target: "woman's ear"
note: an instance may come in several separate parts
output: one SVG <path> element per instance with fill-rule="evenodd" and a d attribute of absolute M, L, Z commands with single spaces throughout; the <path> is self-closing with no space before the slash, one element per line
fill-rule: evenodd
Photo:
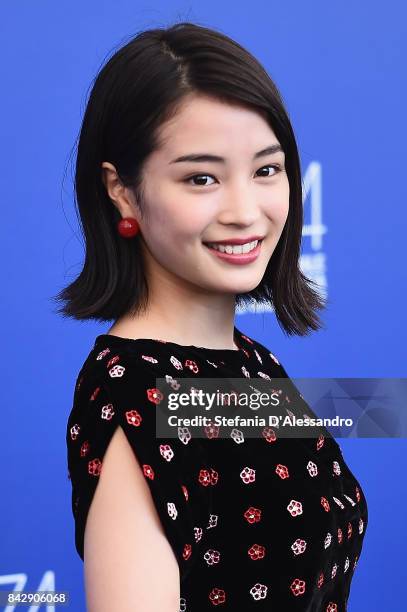
<path fill-rule="evenodd" d="M 107 193 L 110 199 L 117 209 L 122 217 L 122 218 L 129 217 L 136 217 L 136 211 L 135 213 L 136 206 L 131 191 L 126 187 L 123 184 L 117 173 L 115 166 L 109 162 L 102 162 L 101 169 L 102 167 L 102 180 L 106 188 Z"/>

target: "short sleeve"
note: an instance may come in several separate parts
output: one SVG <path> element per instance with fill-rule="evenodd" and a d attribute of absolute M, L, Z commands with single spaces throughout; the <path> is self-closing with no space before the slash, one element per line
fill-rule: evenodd
<path fill-rule="evenodd" d="M 72 509 L 75 521 L 75 545 L 80 558 L 84 559 L 84 534 L 87 516 L 103 466 L 104 456 L 117 425 L 121 426 L 132 449 L 147 482 L 164 531 L 178 562 L 181 581 L 188 575 L 198 555 L 203 542 L 211 511 L 211 491 L 202 485 L 201 473 L 210 468 L 198 439 L 178 437 L 164 439 L 156 437 L 156 409 L 165 396 L 156 386 L 156 378 L 164 378 L 165 374 L 158 371 L 152 363 L 145 362 L 140 356 L 124 352 L 113 352 L 102 359 L 97 368 L 87 373 L 86 368 L 78 380 L 73 409 L 69 417 L 67 431 L 68 468 L 72 486 Z"/>

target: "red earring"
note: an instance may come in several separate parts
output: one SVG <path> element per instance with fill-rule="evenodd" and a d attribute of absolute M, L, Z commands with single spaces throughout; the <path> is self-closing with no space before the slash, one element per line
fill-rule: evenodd
<path fill-rule="evenodd" d="M 136 219 L 129 217 L 125 218 L 122 218 L 117 225 L 118 232 L 122 237 L 127 238 L 131 238 L 135 236 L 139 231 L 139 225 Z"/>

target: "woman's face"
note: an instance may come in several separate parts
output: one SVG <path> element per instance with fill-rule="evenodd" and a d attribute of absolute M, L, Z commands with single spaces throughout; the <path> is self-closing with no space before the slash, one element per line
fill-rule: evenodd
<path fill-rule="evenodd" d="M 289 185 L 284 163 L 284 153 L 278 150 L 279 144 L 270 126 L 259 114 L 243 107 L 234 106 L 208 97 L 194 95 L 185 100 L 176 116 L 160 128 L 161 147 L 146 160 L 143 177 L 145 217 L 138 216 L 148 279 L 157 270 L 159 277 L 181 282 L 192 289 L 219 294 L 232 294 L 249 292 L 259 285 L 285 225 L 289 207 Z M 258 255 L 245 262 L 219 256 L 205 244 L 214 241 L 227 242 L 231 239 L 250 238 L 256 236 L 263 237 Z M 216 156 L 224 160 L 181 161 L 176 159 L 193 155 Z M 276 152 L 258 153 L 271 147 L 277 148 Z"/>

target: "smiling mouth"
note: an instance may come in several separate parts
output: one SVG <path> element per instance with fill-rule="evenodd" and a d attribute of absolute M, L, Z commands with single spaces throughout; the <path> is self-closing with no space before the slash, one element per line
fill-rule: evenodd
<path fill-rule="evenodd" d="M 222 253 L 233 255 L 240 255 L 249 253 L 255 250 L 258 245 L 262 243 L 263 239 L 257 240 L 241 245 L 221 244 L 207 243 L 203 243 L 207 248 L 219 251 Z"/>

